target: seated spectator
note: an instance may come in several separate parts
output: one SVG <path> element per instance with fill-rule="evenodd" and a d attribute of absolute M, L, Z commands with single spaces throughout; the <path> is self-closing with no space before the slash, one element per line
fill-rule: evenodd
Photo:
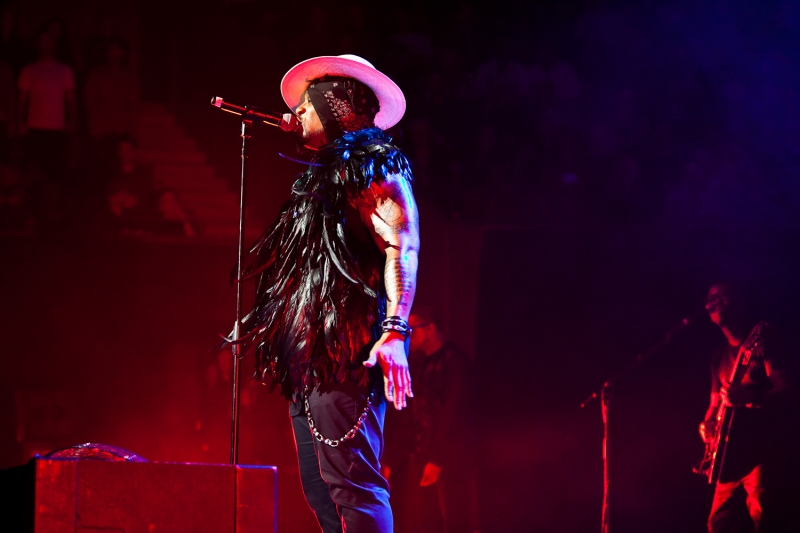
<path fill-rule="evenodd" d="M 118 152 L 118 165 L 108 188 L 107 203 L 107 211 L 110 216 L 112 230 L 122 235 L 148 237 L 157 236 L 194 238 L 198 233 L 180 204 L 177 194 L 174 190 L 167 188 L 156 191 L 150 170 L 135 163 L 133 143 L 128 139 L 119 143 Z"/>
<path fill-rule="evenodd" d="M 144 233 L 146 224 L 157 218 L 157 214 L 152 174 L 148 169 L 136 164 L 134 157 L 134 146 L 130 140 L 126 139 L 119 142 L 117 150 L 117 165 L 109 180 L 108 190 L 106 200 L 108 212 L 112 217 L 114 230 L 123 233 Z"/>
<path fill-rule="evenodd" d="M 177 194 L 171 189 L 164 189 L 159 193 L 158 202 L 158 210 L 162 218 L 161 224 L 159 225 L 160 233 L 168 235 L 179 236 L 181 235 L 190 238 L 196 237 L 196 231 L 181 206 Z"/>

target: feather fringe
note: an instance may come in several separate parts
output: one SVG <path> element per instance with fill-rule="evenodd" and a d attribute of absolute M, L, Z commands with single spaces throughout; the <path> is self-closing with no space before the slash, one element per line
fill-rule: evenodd
<path fill-rule="evenodd" d="M 240 344 L 245 354 L 254 353 L 257 378 L 280 387 L 287 398 L 302 387 L 348 380 L 365 384 L 368 378 L 362 363 L 385 315 L 385 297 L 383 283 L 384 257 L 375 244 L 362 242 L 353 234 L 346 220 L 347 205 L 374 182 L 381 182 L 387 175 L 397 174 L 412 182 L 409 160 L 391 143 L 391 138 L 379 129 L 373 128 L 346 134 L 316 153 L 308 169 L 294 184 L 291 199 L 284 204 L 276 220 L 250 249 L 242 279 L 256 279 L 255 305 L 242 321 Z M 232 344 L 226 338 L 221 346 Z"/>

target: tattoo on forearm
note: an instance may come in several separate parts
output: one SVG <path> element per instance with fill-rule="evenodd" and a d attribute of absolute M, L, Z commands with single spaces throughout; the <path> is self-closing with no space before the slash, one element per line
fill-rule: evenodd
<path fill-rule="evenodd" d="M 404 262 L 399 258 L 391 258 L 386 261 L 385 272 L 385 283 L 387 291 L 387 297 L 388 301 L 394 303 L 398 306 L 405 306 L 409 305 L 413 286 L 411 278 L 412 276 Z"/>

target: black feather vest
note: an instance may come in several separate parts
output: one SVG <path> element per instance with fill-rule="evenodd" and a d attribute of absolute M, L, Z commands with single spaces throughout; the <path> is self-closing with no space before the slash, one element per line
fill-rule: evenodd
<path fill-rule="evenodd" d="M 385 317 L 384 256 L 369 236 L 354 207 L 355 200 L 374 182 L 381 182 L 387 175 L 396 174 L 411 182 L 411 168 L 404 155 L 390 143 L 391 138 L 378 128 L 372 128 L 346 134 L 323 148 L 314 157 L 309 168 L 293 185 L 291 199 L 284 204 L 278 217 L 251 248 L 243 278 L 256 278 L 256 296 L 253 308 L 242 321 L 242 351 L 255 353 L 256 374 L 263 381 L 270 379 L 273 388 L 279 384 L 287 399 L 301 387 L 348 380 L 365 385 L 369 378 L 362 364 L 380 331 L 379 324 Z"/>

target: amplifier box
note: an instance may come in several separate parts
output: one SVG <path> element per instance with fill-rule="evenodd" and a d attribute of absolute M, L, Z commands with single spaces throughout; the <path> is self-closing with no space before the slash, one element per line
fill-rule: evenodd
<path fill-rule="evenodd" d="M 26 465 L 0 471 L 0 486 L 3 490 L 0 530 L 10 533 L 199 533 L 203 532 L 260 533 L 277 531 L 277 467 L 263 466 L 144 462 L 123 462 L 76 459 L 43 460 L 35 459 Z"/>

